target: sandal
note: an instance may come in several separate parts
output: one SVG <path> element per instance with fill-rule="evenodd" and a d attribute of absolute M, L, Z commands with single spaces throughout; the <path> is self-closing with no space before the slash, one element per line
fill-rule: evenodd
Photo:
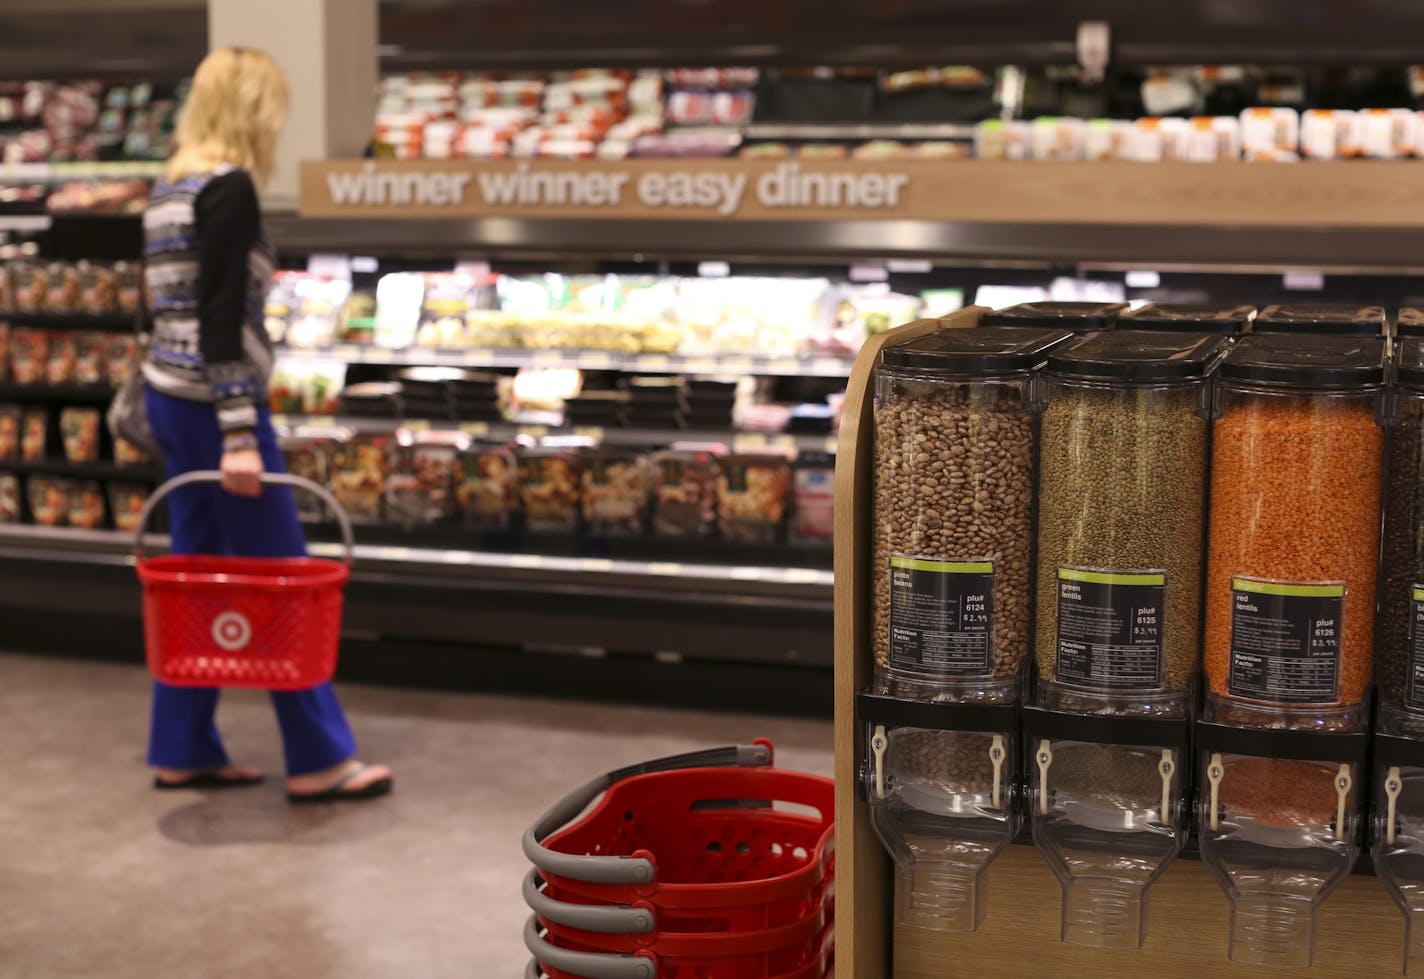
<path fill-rule="evenodd" d="M 207 789 L 216 789 L 249 786 L 259 784 L 265 779 L 261 773 L 253 773 L 230 767 L 223 768 L 198 770 L 178 780 L 167 780 L 158 775 L 154 776 L 153 787 L 158 790 Z"/>
<path fill-rule="evenodd" d="M 373 766 L 363 763 L 328 788 L 317 792 L 287 792 L 288 801 L 297 804 L 321 803 L 340 801 L 369 799 L 389 794 L 393 787 L 393 776 L 386 775 L 358 788 L 351 789 L 347 787 Z"/>

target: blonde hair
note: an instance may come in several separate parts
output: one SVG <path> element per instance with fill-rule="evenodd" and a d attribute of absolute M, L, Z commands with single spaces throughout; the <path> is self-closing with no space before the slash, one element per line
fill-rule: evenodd
<path fill-rule="evenodd" d="M 286 117 L 290 89 L 285 75 L 269 55 L 259 49 L 226 47 L 211 51 L 198 67 L 176 130 L 177 149 L 167 162 L 166 177 L 170 181 L 210 171 L 226 163 L 247 170 L 260 188 L 271 177 L 277 141 Z"/>

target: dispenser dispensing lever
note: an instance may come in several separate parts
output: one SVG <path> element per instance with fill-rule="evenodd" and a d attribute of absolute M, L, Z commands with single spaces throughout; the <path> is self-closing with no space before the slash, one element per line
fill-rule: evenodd
<path fill-rule="evenodd" d="M 996 734 L 993 737 L 989 753 L 990 760 L 993 767 L 992 804 L 993 808 L 998 809 L 1002 808 L 1002 771 L 1007 752 L 1003 735 Z"/>
<path fill-rule="evenodd" d="M 1384 786 L 1387 799 L 1386 830 L 1386 843 L 1390 845 L 1395 844 L 1397 816 L 1397 801 L 1402 791 L 1402 778 L 1399 766 L 1392 766 L 1388 771 Z"/>
<path fill-rule="evenodd" d="M 1158 770 L 1162 780 L 1162 790 L 1159 813 L 1159 821 L 1164 824 L 1171 824 L 1170 811 L 1173 777 L 1175 770 L 1174 751 L 1169 748 L 1163 748 L 1158 766 Z"/>
<path fill-rule="evenodd" d="M 1050 740 L 1042 739 L 1035 757 L 1040 772 L 1038 797 L 1040 813 L 1047 815 L 1049 811 L 1049 795 L 1048 772 L 1053 760 Z"/>
<path fill-rule="evenodd" d="M 882 800 L 886 798 L 884 767 L 884 756 L 888 746 L 888 738 L 883 725 L 878 725 L 873 732 L 870 742 L 872 753 L 872 771 L 874 782 L 876 798 Z"/>
<path fill-rule="evenodd" d="M 1215 832 L 1219 830 L 1219 789 L 1224 773 L 1224 768 L 1221 753 L 1212 753 L 1207 771 L 1207 775 L 1210 786 L 1210 808 L 1209 821 L 1210 829 Z"/>
<path fill-rule="evenodd" d="M 1337 793 L 1337 809 L 1335 827 L 1335 837 L 1337 841 L 1343 841 L 1346 837 L 1345 816 L 1348 797 L 1353 783 L 1351 772 L 1351 766 L 1347 763 L 1341 763 L 1335 782 Z"/>

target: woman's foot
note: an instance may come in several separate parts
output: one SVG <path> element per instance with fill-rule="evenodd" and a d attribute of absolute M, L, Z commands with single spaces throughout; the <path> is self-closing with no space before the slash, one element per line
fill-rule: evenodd
<path fill-rule="evenodd" d="M 249 766 L 230 764 L 221 767 L 208 769 L 178 769 L 160 768 L 155 771 L 154 784 L 155 789 L 205 789 L 234 787 L 258 784 L 264 779 L 260 771 Z"/>
<path fill-rule="evenodd" d="M 326 770 L 287 777 L 287 793 L 289 801 L 296 803 L 340 801 L 372 798 L 388 794 L 393 786 L 393 775 L 388 767 L 381 765 L 368 765 L 354 758 Z"/>

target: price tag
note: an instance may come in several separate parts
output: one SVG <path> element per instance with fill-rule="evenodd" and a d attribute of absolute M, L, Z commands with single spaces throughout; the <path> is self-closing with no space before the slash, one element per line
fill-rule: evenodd
<path fill-rule="evenodd" d="M 933 268 L 932 262 L 925 260 L 905 260 L 891 260 L 886 264 L 889 272 L 901 274 L 923 274 L 931 272 Z"/>
<path fill-rule="evenodd" d="M 460 424 L 460 430 L 465 433 L 474 436 L 481 437 L 487 435 L 491 429 L 488 423 L 480 422 L 468 422 Z"/>
<path fill-rule="evenodd" d="M 741 580 L 760 580 L 764 575 L 764 569 L 756 567 L 750 567 L 742 566 L 732 568 L 729 575 L 732 579 Z"/>
<path fill-rule="evenodd" d="M 815 372 L 826 376 L 848 376 L 850 369 L 850 362 L 837 358 L 817 358 L 812 361 L 811 367 Z"/>
<path fill-rule="evenodd" d="M 353 272 L 365 274 L 372 274 L 377 272 L 379 268 L 379 263 L 377 258 L 373 256 L 353 256 L 351 259 L 351 267 Z"/>
<path fill-rule="evenodd" d="M 273 414 L 271 417 L 271 423 L 276 426 L 287 426 L 289 422 L 289 417 L 285 414 Z"/>
<path fill-rule="evenodd" d="M 730 275 L 730 264 L 723 261 L 704 261 L 699 263 L 697 268 L 698 276 L 704 278 L 715 278 L 726 277 Z"/>
<path fill-rule="evenodd" d="M 463 261 L 456 263 L 453 270 L 456 275 L 462 275 L 479 280 L 487 278 L 491 272 L 490 263 L 483 261 Z"/>
<path fill-rule="evenodd" d="M 358 362 L 363 359 L 363 349 L 358 346 L 349 344 L 337 345 L 332 351 L 335 356 L 339 358 Z"/>
<path fill-rule="evenodd" d="M 472 349 L 463 352 L 461 359 L 465 364 L 472 365 L 486 364 L 493 359 L 493 352 L 488 350 Z"/>
<path fill-rule="evenodd" d="M 443 553 L 443 561 L 448 564 L 469 565 L 475 563 L 475 554 L 469 551 L 447 551 Z"/>
<path fill-rule="evenodd" d="M 682 571 L 682 567 L 679 563 L 665 562 L 654 562 L 649 564 L 647 569 L 649 574 L 667 576 L 679 576 Z"/>
<path fill-rule="evenodd" d="M 798 445 L 795 436 L 783 434 L 770 437 L 768 441 L 769 445 L 780 447 L 794 448 Z"/>
<path fill-rule="evenodd" d="M 344 280 L 349 281 L 351 277 L 351 261 L 349 256 L 340 254 L 314 253 L 308 259 L 308 273 L 336 280 Z"/>
<path fill-rule="evenodd" d="M 721 365 L 723 370 L 730 373 L 743 374 L 748 374 L 752 373 L 754 368 L 752 360 L 748 358 L 728 358 L 723 360 Z"/>
<path fill-rule="evenodd" d="M 690 372 L 697 373 L 713 373 L 718 371 L 718 362 L 711 358 L 692 358 L 684 361 L 684 369 Z"/>
<path fill-rule="evenodd" d="M 599 558 L 585 558 L 580 562 L 584 570 L 599 572 L 607 572 L 613 569 L 613 561 L 609 559 Z"/>
<path fill-rule="evenodd" d="M 577 436 L 587 437 L 601 441 L 604 436 L 604 430 L 599 427 L 574 427 L 573 434 Z"/>
<path fill-rule="evenodd" d="M 821 579 L 822 573 L 813 569 L 795 568 L 785 570 L 784 578 L 789 583 L 812 583 L 817 582 Z"/>
<path fill-rule="evenodd" d="M 736 450 L 741 451 L 752 448 L 761 448 L 768 445 L 768 438 L 765 434 L 759 433 L 747 433 L 734 436 L 733 444 Z"/>
<path fill-rule="evenodd" d="M 861 264 L 849 266 L 848 278 L 853 282 L 883 282 L 889 279 L 889 270 L 883 265 Z"/>
<path fill-rule="evenodd" d="M 518 427 L 518 434 L 534 438 L 542 438 L 548 434 L 548 428 L 543 426 L 533 425 L 524 425 Z"/>
<path fill-rule="evenodd" d="M 565 359 L 564 355 L 560 351 L 546 350 L 534 351 L 529 361 L 536 366 L 558 366 L 564 363 Z"/>
<path fill-rule="evenodd" d="M 581 355 L 578 361 L 579 366 L 585 369 L 609 369 L 614 366 L 612 356 L 605 352 L 591 352 Z"/>
<path fill-rule="evenodd" d="M 543 560 L 539 555 L 521 554 L 515 554 L 510 557 L 510 566 L 517 568 L 537 568 L 543 565 Z"/>
<path fill-rule="evenodd" d="M 405 561 L 409 559 L 411 555 L 411 548 L 403 547 L 383 546 L 375 548 L 375 555 L 379 560 L 401 561 Z"/>
<path fill-rule="evenodd" d="M 802 372 L 802 365 L 801 361 L 791 358 L 784 358 L 770 361 L 767 365 L 768 371 L 775 374 L 794 375 Z"/>
<path fill-rule="evenodd" d="M 665 371 L 669 369 L 670 361 L 668 357 L 664 355 L 650 355 L 642 355 L 636 362 L 637 369 L 649 371 Z"/>
<path fill-rule="evenodd" d="M 409 419 L 404 422 L 402 427 L 413 432 L 424 432 L 431 430 L 431 421 L 424 419 Z"/>

